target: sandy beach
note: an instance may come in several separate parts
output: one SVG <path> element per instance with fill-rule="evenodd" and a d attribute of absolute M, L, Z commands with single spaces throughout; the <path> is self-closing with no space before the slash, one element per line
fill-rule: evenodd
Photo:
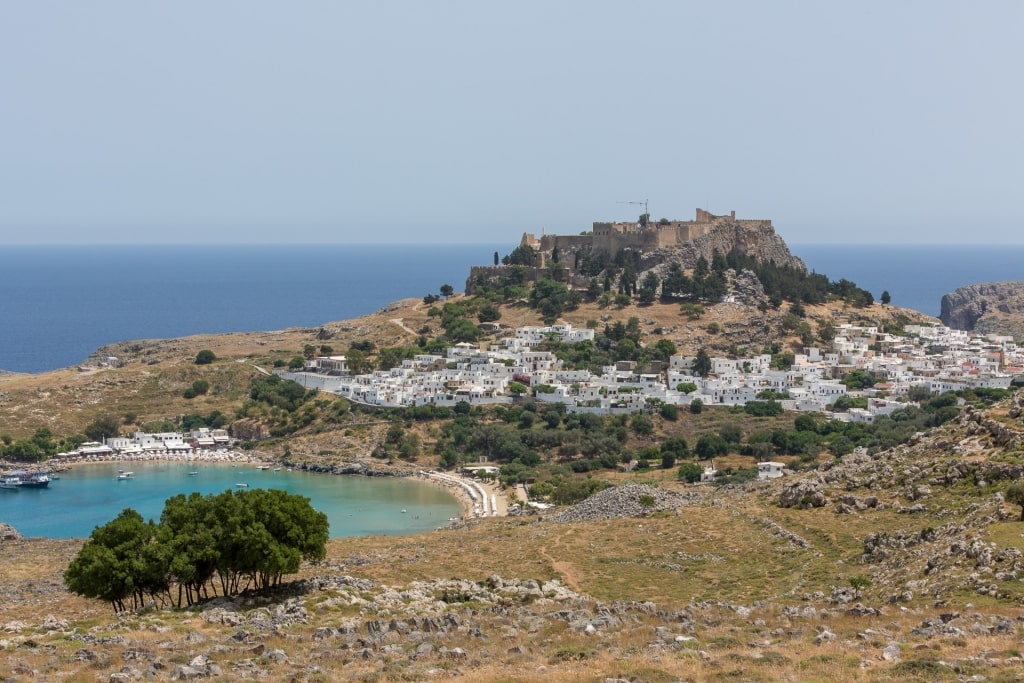
<path fill-rule="evenodd" d="M 430 470 L 420 470 L 415 474 L 418 478 L 435 485 L 441 486 L 453 494 L 459 501 L 465 519 L 508 515 L 508 501 L 500 485 L 454 474 Z"/>
<path fill-rule="evenodd" d="M 59 456 L 43 463 L 31 464 L 0 461 L 0 471 L 19 469 L 38 469 L 51 472 L 63 472 L 76 465 L 129 462 L 167 462 L 272 465 L 276 462 L 250 453 L 227 449 L 214 451 L 199 451 L 187 454 L 165 453 L 151 453 L 97 456 L 93 455 L 81 455 Z M 456 474 L 431 470 L 419 470 L 414 473 L 405 473 L 397 476 L 412 476 L 431 485 L 440 486 L 455 496 L 459 503 L 463 519 L 481 518 L 508 515 L 509 502 L 503 488 L 498 484 Z"/>

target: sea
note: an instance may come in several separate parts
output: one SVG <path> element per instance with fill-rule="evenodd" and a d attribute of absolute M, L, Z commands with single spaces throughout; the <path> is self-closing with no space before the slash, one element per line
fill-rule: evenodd
<path fill-rule="evenodd" d="M 443 283 L 462 290 L 471 265 L 491 265 L 495 252 L 508 253 L 515 244 L 430 245 L 206 246 L 0 246 L 0 370 L 33 373 L 78 365 L 100 346 L 120 341 L 214 333 L 312 327 L 373 312 L 396 300 L 438 292 Z M 237 470 L 204 469 L 198 476 L 179 469 L 147 471 L 152 465 L 138 466 L 137 479 L 117 482 L 111 470 L 78 468 L 43 491 L 0 492 L 0 518 L 27 535 L 86 536 L 96 524 L 110 519 L 127 506 L 137 506 L 145 516 L 156 517 L 166 496 L 196 490 L 215 492 L 242 483 L 280 487 L 312 497 L 315 506 L 328 512 L 333 537 L 379 533 L 408 533 L 436 527 L 458 513 L 455 498 L 426 484 L 405 481 L 397 488 L 382 488 L 398 483 L 292 473 L 250 473 L 240 482 Z M 893 304 L 938 316 L 942 294 L 971 283 L 1024 279 L 1024 246 L 966 245 L 868 245 L 792 244 L 789 248 L 815 272 L 852 281 L 878 298 L 888 290 Z M 427 488 L 446 502 L 439 507 L 417 508 L 417 502 Z"/>
<path fill-rule="evenodd" d="M 399 477 L 352 477 L 282 470 L 259 470 L 256 464 L 229 464 L 192 462 L 119 462 L 77 465 L 44 488 L 0 489 L 0 520 L 11 525 L 25 536 L 59 538 L 87 537 L 95 527 L 111 520 L 125 508 L 135 509 L 146 519 L 159 520 L 165 499 L 178 493 L 216 494 L 228 490 L 273 488 L 308 497 L 313 507 L 328 516 L 331 537 L 413 534 L 438 528 L 461 514 L 458 502 L 448 491 L 436 485 Z M 131 479 L 119 479 L 119 472 L 131 470 Z"/>

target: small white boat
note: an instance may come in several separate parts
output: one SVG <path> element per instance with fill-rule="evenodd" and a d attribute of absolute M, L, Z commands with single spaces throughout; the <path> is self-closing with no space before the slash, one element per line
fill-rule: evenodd
<path fill-rule="evenodd" d="M 281 467 L 277 467 L 272 470 L 276 472 L 281 471 L 282 468 Z"/>
<path fill-rule="evenodd" d="M 403 514 L 407 513 L 407 510 L 406 509 L 402 509 L 401 512 Z"/>
<path fill-rule="evenodd" d="M 246 483 L 236 483 L 235 486 L 238 487 L 243 488 L 247 488 L 249 485 Z"/>
<path fill-rule="evenodd" d="M 198 471 L 191 471 L 187 474 L 189 474 L 189 476 L 194 476 L 198 475 Z"/>
<path fill-rule="evenodd" d="M 117 475 L 117 480 L 124 480 L 133 479 L 133 472 L 129 471 L 124 471 Z"/>
<path fill-rule="evenodd" d="M 259 471 L 260 470 L 268 470 L 272 468 L 268 465 L 262 465 L 258 466 Z"/>
<path fill-rule="evenodd" d="M 16 475 L 4 475 L 0 480 L 0 488 L 5 489 L 18 489 L 22 484 L 20 476 Z"/>

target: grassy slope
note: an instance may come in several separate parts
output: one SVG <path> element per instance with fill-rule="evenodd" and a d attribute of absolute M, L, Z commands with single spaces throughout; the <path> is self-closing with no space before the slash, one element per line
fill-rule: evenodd
<path fill-rule="evenodd" d="M 781 481 L 740 490 L 707 489 L 702 500 L 673 514 L 562 525 L 541 521 L 539 516 L 479 521 L 460 529 L 406 537 L 376 537 L 332 540 L 324 565 L 304 568 L 303 575 L 347 574 L 394 586 L 454 576 L 481 581 L 492 575 L 557 580 L 599 601 L 654 601 L 662 611 L 697 609 L 703 616 L 695 630 L 698 646 L 650 652 L 650 632 L 665 619 L 648 616 L 617 632 L 612 641 L 596 642 L 553 623 L 501 639 L 501 613 L 477 615 L 490 637 L 463 643 L 467 650 L 503 653 L 520 643 L 525 653 L 483 657 L 454 668 L 440 660 L 434 667 L 459 680 L 603 680 L 605 675 L 633 676 L 638 680 L 936 680 L 983 672 L 991 680 L 1012 680 L 1019 636 L 970 633 L 963 637 L 917 638 L 909 632 L 925 619 L 957 610 L 976 620 L 1024 617 L 1019 605 L 1024 596 L 1019 581 L 993 579 L 1005 594 L 999 599 L 981 595 L 971 588 L 972 563 L 949 564 L 933 592 L 918 591 L 908 603 L 889 605 L 889 597 L 906 583 L 926 577 L 923 557 L 909 557 L 903 569 L 860 563 L 865 536 L 876 531 L 919 530 L 967 519 L 965 535 L 995 543 L 998 550 L 1024 550 L 1018 510 L 1006 506 L 1007 520 L 976 512 L 995 492 L 969 483 L 935 487 L 922 515 L 898 514 L 895 505 L 911 505 L 904 487 L 834 486 L 828 495 L 877 495 L 887 508 L 840 515 L 833 506 L 814 510 L 780 509 L 776 504 Z M 317 338 L 315 329 L 180 340 L 123 369 L 91 373 L 61 372 L 0 380 L 0 433 L 29 434 L 36 424 L 48 424 L 59 433 L 79 428 L 101 412 L 136 412 L 146 418 L 227 408 L 235 403 L 250 371 L 238 358 L 268 365 L 275 357 L 289 357 Z M 224 643 L 234 630 L 208 624 L 196 615 L 167 613 L 115 622 L 105 605 L 69 596 L 60 589 L 60 575 L 77 542 L 32 541 L 0 545 L 0 623 L 18 619 L 35 625 L 46 613 L 70 620 L 75 628 L 128 636 L 130 646 L 165 648 L 169 661 L 187 662 L 196 648 L 162 645 L 195 630 Z M 263 639 L 265 648 L 282 647 L 295 662 L 315 662 L 325 674 L 320 678 L 297 666 L 276 669 L 266 680 L 323 680 L 367 674 L 366 680 L 409 679 L 341 656 L 313 658 L 309 637 L 313 629 L 348 617 L 371 618 L 355 610 L 315 609 L 309 623 Z M 119 668 L 121 646 L 113 646 L 114 659 L 102 664 L 76 661 L 79 642 L 37 634 L 54 652 L 9 645 L 0 654 L 12 668 L 20 661 L 68 680 L 87 680 Z M 383 345 L 413 341 L 392 319 L 399 318 L 413 330 L 432 323 L 420 306 L 412 306 L 329 327 L 336 350 L 370 333 Z M 804 596 L 847 586 L 852 575 L 874 580 L 860 599 L 881 611 L 878 616 L 854 617 L 820 599 Z M 680 327 L 673 339 L 681 346 L 714 341 L 693 326 L 685 327 L 674 306 L 610 311 L 619 320 L 633 315 Z M 693 437 L 733 415 L 709 410 L 702 423 L 686 420 L 659 428 Z M 216 389 L 211 397 L 189 402 L 176 397 L 197 377 L 207 378 Z M 200 348 L 211 348 L 225 360 L 201 369 L 190 362 Z M 903 662 L 882 661 L 879 651 L 891 641 L 903 644 Z M 922 467 L 952 456 L 938 446 L 915 455 Z M 506 309 L 503 323 L 537 322 L 525 309 Z M 656 473 L 614 475 L 617 481 L 662 479 L 662 486 L 679 486 Z M 817 617 L 795 617 L 779 605 L 830 610 Z M 739 603 L 754 609 L 749 618 L 703 601 Z M 976 461 L 1003 454 L 982 442 L 967 457 Z M 603 311 L 584 309 L 565 317 L 576 325 L 599 316 Z M 808 541 L 806 549 L 780 536 L 768 521 Z M 813 637 L 824 628 L 838 637 L 816 645 Z M 335 434 L 298 439 L 318 443 L 345 439 Z M 985 653 L 1002 664 L 967 664 Z M 940 539 L 933 550 L 940 556 L 951 540 Z M 958 671 L 934 663 L 940 660 L 960 662 Z M 951 431 L 945 442 L 963 442 L 962 434 Z"/>

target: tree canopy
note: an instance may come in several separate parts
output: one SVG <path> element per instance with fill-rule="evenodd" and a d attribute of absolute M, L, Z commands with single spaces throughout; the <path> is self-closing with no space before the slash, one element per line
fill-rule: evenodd
<path fill-rule="evenodd" d="M 250 588 L 265 589 L 279 585 L 283 575 L 297 573 L 302 560 L 319 560 L 325 556 L 329 527 L 326 515 L 313 509 L 308 498 L 278 490 L 254 489 L 213 495 L 177 495 L 167 500 L 159 523 L 145 522 L 139 513 L 129 508 L 109 523 L 96 528 L 63 574 L 66 586 L 73 593 L 110 602 L 116 611 L 124 611 L 129 600 L 133 607 L 141 607 L 149 599 L 180 607 L 217 594 L 232 595 Z"/>

